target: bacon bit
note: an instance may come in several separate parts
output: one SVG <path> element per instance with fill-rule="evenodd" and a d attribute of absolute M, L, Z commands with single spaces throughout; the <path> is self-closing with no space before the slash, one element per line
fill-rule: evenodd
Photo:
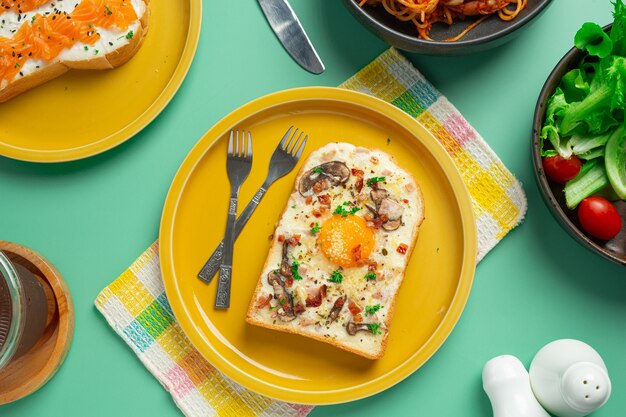
<path fill-rule="evenodd" d="M 318 182 L 317 182 L 313 185 L 312 189 L 315 194 L 317 194 L 324 190 L 325 189 L 324 185 L 322 181 Z"/>
<path fill-rule="evenodd" d="M 312 203 L 312 195 L 311 195 L 307 196 L 307 197 L 305 201 L 306 204 L 309 205 Z"/>
<path fill-rule="evenodd" d="M 357 246 L 352 249 L 352 258 L 357 264 L 362 259 L 361 248 L 361 244 L 358 244 Z"/>
<path fill-rule="evenodd" d="M 319 208 L 320 213 L 322 213 L 322 214 L 327 212 L 329 208 L 329 206 L 320 206 L 320 210 Z"/>
<path fill-rule="evenodd" d="M 353 316 L 353 320 L 355 323 L 359 323 L 363 321 L 363 317 L 360 313 Z"/>
<path fill-rule="evenodd" d="M 364 173 L 362 170 L 354 169 L 354 167 L 351 171 L 353 176 L 354 175 L 357 179 L 356 180 L 355 187 L 358 193 L 360 193 L 363 187 L 363 181 Z"/>
<path fill-rule="evenodd" d="M 279 234 L 281 235 L 278 235 L 277 240 L 279 243 L 283 243 L 285 239 L 285 236 L 283 234 Z"/>
<path fill-rule="evenodd" d="M 271 294 L 266 295 L 268 296 L 260 296 L 257 300 L 257 304 L 256 302 L 255 308 L 260 309 L 267 307 L 272 299 L 273 298 Z"/>
<path fill-rule="evenodd" d="M 410 200 L 406 199 L 401 200 L 406 204 L 410 203 L 409 202 L 409 201 Z"/>
<path fill-rule="evenodd" d="M 339 297 L 335 302 L 333 308 L 341 309 L 343 306 L 345 302 L 345 296 L 343 297 Z"/>
<path fill-rule="evenodd" d="M 290 246 L 295 246 L 300 242 L 301 236 L 300 234 L 293 234 L 288 240 L 288 244 L 292 245 Z"/>
<path fill-rule="evenodd" d="M 321 217 L 322 215 L 322 214 L 319 209 L 314 209 L 312 212 L 313 215 L 317 218 Z"/>
<path fill-rule="evenodd" d="M 382 300 L 382 293 L 381 291 L 377 291 L 377 292 L 373 294 L 373 298 L 377 299 L 378 300 Z"/>
<path fill-rule="evenodd" d="M 376 261 L 368 260 L 368 272 L 375 272 L 377 268 L 377 263 Z"/>
<path fill-rule="evenodd" d="M 377 165 L 379 163 L 379 159 L 375 156 L 371 156 L 370 160 L 373 164 Z"/>
<path fill-rule="evenodd" d="M 406 244 L 402 243 L 397 248 L 397 252 L 401 254 L 406 254 L 408 249 L 408 246 Z"/>
<path fill-rule="evenodd" d="M 351 171 L 352 175 L 357 176 L 363 176 L 364 174 L 365 173 L 361 170 L 357 170 L 359 169 L 352 168 Z"/>
<path fill-rule="evenodd" d="M 321 286 L 319 292 L 322 298 L 326 298 L 327 294 L 327 287 L 325 284 Z"/>
<path fill-rule="evenodd" d="M 285 287 L 290 288 L 292 287 L 293 283 L 293 278 L 291 277 L 287 277 L 285 280 Z"/>
<path fill-rule="evenodd" d="M 315 297 L 307 297 L 307 299 L 305 301 L 306 307 L 319 307 L 322 303 L 322 299 L 319 295 Z"/>
<path fill-rule="evenodd" d="M 322 285 L 319 289 L 316 295 L 312 296 L 313 295 L 308 295 L 305 301 L 306 306 L 309 307 L 318 307 L 322 304 L 322 300 L 326 297 L 326 289 L 327 289 L 326 285 Z"/>
<path fill-rule="evenodd" d="M 301 314 L 305 311 L 305 307 L 300 304 L 296 304 L 293 308 L 293 311 L 296 315 Z"/>
<path fill-rule="evenodd" d="M 350 302 L 348 306 L 348 308 L 350 312 L 353 316 L 361 312 L 362 311 L 354 302 Z"/>
<path fill-rule="evenodd" d="M 369 215 L 365 215 L 364 218 L 367 222 L 367 226 L 371 228 L 378 229 L 382 226 L 382 224 L 388 221 L 388 217 L 385 213 L 381 215 L 376 217 L 373 217 Z"/>
<path fill-rule="evenodd" d="M 320 195 L 318 196 L 318 200 L 321 205 L 330 206 L 331 204 L 331 198 L 329 194 L 323 194 L 325 195 Z"/>

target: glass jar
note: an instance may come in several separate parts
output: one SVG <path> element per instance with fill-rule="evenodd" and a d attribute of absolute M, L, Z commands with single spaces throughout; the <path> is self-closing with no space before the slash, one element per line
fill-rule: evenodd
<path fill-rule="evenodd" d="M 46 295 L 43 286 L 33 273 L 19 263 L 11 261 L 4 252 L 0 250 L 0 369 L 21 356 L 34 346 L 43 334 L 46 326 L 48 311 L 48 305 Z"/>

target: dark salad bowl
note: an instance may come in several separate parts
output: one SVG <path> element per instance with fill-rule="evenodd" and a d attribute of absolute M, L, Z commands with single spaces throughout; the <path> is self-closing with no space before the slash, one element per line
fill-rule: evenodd
<path fill-rule="evenodd" d="M 583 230 L 578 220 L 576 210 L 571 210 L 566 206 L 563 185 L 555 183 L 546 177 L 542 164 L 539 135 L 543 126 L 546 112 L 546 106 L 549 99 L 555 91 L 565 73 L 577 67 L 586 54 L 576 48 L 572 48 L 559 62 L 549 76 L 540 94 L 535 110 L 532 135 L 532 157 L 536 179 L 543 198 L 554 217 L 568 233 L 584 246 L 603 257 L 626 267 L 626 202 L 620 200 L 614 204 L 622 219 L 622 229 L 616 237 L 609 241 L 604 241 L 588 236 Z M 603 29 L 608 33 L 613 25 L 607 25 Z"/>
<path fill-rule="evenodd" d="M 521 29 L 526 27 L 550 4 L 551 0 L 529 0 L 526 8 L 514 19 L 507 22 L 503 21 L 496 15 L 490 16 L 459 40 L 452 42 L 442 41 L 457 35 L 476 19 L 470 17 L 463 21 L 457 20 L 450 26 L 444 23 L 436 23 L 430 32 L 433 39 L 443 39 L 431 41 L 420 39 L 417 30 L 412 22 L 403 22 L 386 12 L 382 5 L 361 7 L 353 0 L 343 0 L 346 6 L 358 20 L 374 33 L 394 47 L 410 52 L 433 55 L 453 55 L 473 53 L 499 46 L 521 33 Z"/>

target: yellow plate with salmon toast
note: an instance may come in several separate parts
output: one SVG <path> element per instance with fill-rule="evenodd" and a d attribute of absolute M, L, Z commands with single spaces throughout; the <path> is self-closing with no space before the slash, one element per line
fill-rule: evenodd
<path fill-rule="evenodd" d="M 459 319 L 469 294 L 476 263 L 476 232 L 470 197 L 451 159 L 435 137 L 409 115 L 388 103 L 364 94 L 336 88 L 312 87 L 279 92 L 250 102 L 227 116 L 208 131 L 187 156 L 174 179 L 165 203 L 160 230 L 160 258 L 167 296 L 177 319 L 190 340 L 211 364 L 238 383 L 261 394 L 286 401 L 311 404 L 326 404 L 350 401 L 380 392 L 407 377 L 427 361 L 443 343 Z M 270 236 L 292 190 L 299 167 L 311 151 L 334 140 L 383 150 L 393 156 L 398 164 L 412 174 L 422 189 L 426 215 L 397 300 L 386 352 L 382 359 L 373 361 L 308 338 L 249 325 L 245 321 L 247 307 L 266 259 Z M 286 131 L 293 124 L 310 136 L 304 154 L 294 170 L 271 187 L 235 244 L 231 305 L 228 310 L 214 310 L 217 278 L 209 286 L 195 277 L 204 263 L 224 234 L 230 189 L 225 167 L 228 132 L 232 129 L 248 129 L 253 135 L 254 161 L 250 175 L 241 190 L 239 208 L 243 209 L 265 178 L 271 154 Z"/>
<path fill-rule="evenodd" d="M 0 154 L 11 158 L 35 162 L 61 162 L 85 158 L 108 150 L 126 141 L 144 128 L 165 108 L 180 86 L 191 64 L 199 39 L 201 20 L 201 0 L 188 0 L 181 2 L 161 0 L 150 0 L 151 13 L 147 33 L 139 50 L 127 63 L 113 70 L 70 70 L 62 76 L 30 90 L 0 105 Z"/>

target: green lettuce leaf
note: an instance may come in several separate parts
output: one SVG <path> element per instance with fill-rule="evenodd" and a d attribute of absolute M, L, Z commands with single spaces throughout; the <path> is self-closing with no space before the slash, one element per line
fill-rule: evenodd
<path fill-rule="evenodd" d="M 579 49 L 585 51 L 592 56 L 596 56 L 600 58 L 605 58 L 611 54 L 613 47 L 613 42 L 607 34 L 602 29 L 599 25 L 595 23 L 587 22 L 578 30 L 575 36 L 574 41 L 575 46 Z"/>

